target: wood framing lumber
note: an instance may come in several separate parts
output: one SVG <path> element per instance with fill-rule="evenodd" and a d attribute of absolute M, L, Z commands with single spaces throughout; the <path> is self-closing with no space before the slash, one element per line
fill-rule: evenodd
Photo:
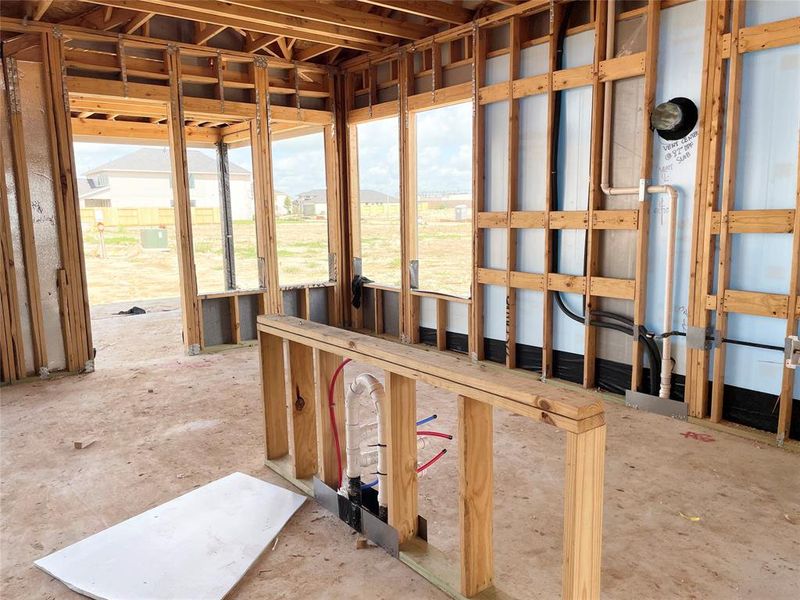
<path fill-rule="evenodd" d="M 485 208 L 485 185 L 486 181 L 485 164 L 485 110 L 479 101 L 479 91 L 486 78 L 486 56 L 487 50 L 486 33 L 473 25 L 472 41 L 473 45 L 473 70 L 472 74 L 473 96 L 473 133 L 472 137 L 473 149 L 472 185 L 473 201 L 473 214 L 481 214 Z M 483 265 L 485 233 L 480 230 L 477 219 L 473 219 L 472 241 L 472 283 L 471 290 L 472 304 L 470 308 L 468 343 L 469 355 L 475 360 L 484 360 L 484 291 L 478 278 Z"/>
<path fill-rule="evenodd" d="M 729 233 L 792 233 L 795 229 L 794 221 L 796 211 L 792 209 L 764 209 L 762 210 L 733 210 L 728 212 L 728 222 L 727 226 Z M 711 214 L 711 234 L 719 234 L 721 230 L 721 213 L 716 211 Z"/>
<path fill-rule="evenodd" d="M 257 319 L 260 334 L 283 338 L 285 348 L 305 347 L 315 354 L 326 352 L 336 357 L 329 367 L 333 369 L 342 356 L 383 369 L 387 404 L 381 416 L 386 438 L 388 499 L 388 524 L 397 530 L 402 554 L 424 550 L 416 536 L 418 517 L 416 418 L 416 381 L 422 381 L 458 394 L 460 579 L 450 585 L 467 598 L 491 587 L 493 575 L 492 523 L 493 497 L 493 406 L 517 412 L 531 386 L 542 386 L 552 391 L 549 408 L 554 408 L 562 389 L 539 381 L 531 374 L 510 370 L 502 378 L 490 377 L 486 366 L 436 350 L 428 350 L 286 316 L 262 315 Z M 572 599 L 599 598 L 601 564 L 605 425 L 602 419 L 602 406 L 598 405 L 599 413 L 583 415 L 588 427 L 566 427 L 563 568 L 563 597 Z M 524 411 L 519 413 L 544 423 L 564 427 L 563 414 Z M 578 402 L 582 391 L 570 393 L 571 402 Z M 305 443 L 314 443 L 307 438 L 318 432 L 308 432 Z M 515 384 L 515 380 L 528 382 L 529 386 Z M 322 382 L 316 378 L 317 395 Z M 422 573 L 428 578 L 439 575 Z M 427 552 L 436 550 L 427 545 Z"/>
<path fill-rule="evenodd" d="M 732 252 L 732 238 L 727 226 L 729 212 L 733 209 L 735 200 L 736 170 L 738 158 L 739 129 L 741 98 L 741 85 L 743 65 L 743 57 L 738 53 L 732 53 L 728 66 L 728 88 L 726 100 L 725 125 L 725 144 L 722 177 L 722 195 L 720 201 L 720 209 L 722 225 L 719 238 L 718 268 L 717 285 L 719 290 L 725 290 L 725 304 L 729 306 L 728 289 L 730 278 L 730 263 Z M 714 350 L 714 366 L 711 399 L 711 422 L 720 422 L 722 418 L 727 344 L 722 344 Z M 738 33 L 745 23 L 745 11 L 744 0 L 733 0 L 731 30 Z M 715 327 L 723 337 L 727 334 L 727 312 L 718 305 Z M 736 297 L 741 295 L 735 294 L 731 301 L 734 305 Z"/>
<path fill-rule="evenodd" d="M 739 53 L 743 53 L 791 45 L 800 44 L 800 16 L 788 19 L 749 27 L 744 27 L 738 31 L 737 49 Z"/>
<path fill-rule="evenodd" d="M 257 230 L 257 251 L 259 259 L 259 278 L 260 286 L 265 289 L 268 301 L 267 312 L 274 314 L 282 312 L 283 300 L 280 289 L 279 280 L 273 182 L 272 177 L 272 164 L 270 119 L 272 112 L 269 99 L 269 86 L 266 61 L 260 61 L 255 64 L 254 70 L 256 87 L 256 118 L 251 124 L 251 135 L 254 182 L 254 190 Z"/>
<path fill-rule="evenodd" d="M 265 458 L 270 461 L 287 455 L 289 450 L 286 399 L 285 374 L 286 365 L 284 356 L 283 343 L 280 337 L 259 331 L 258 335 L 260 348 L 260 370 L 262 397 L 264 408 L 265 438 Z"/>
<path fill-rule="evenodd" d="M 513 97 L 513 82 L 520 74 L 520 59 L 521 25 L 519 17 L 512 17 L 509 24 L 510 35 L 509 44 L 510 52 L 507 89 L 509 101 L 508 120 L 507 175 L 507 219 L 508 227 L 506 233 L 506 317 L 505 322 L 506 364 L 508 368 L 516 368 L 517 308 L 517 290 L 510 285 L 510 273 L 516 270 L 517 248 L 517 230 L 510 227 L 512 215 L 518 208 L 519 199 L 519 100 Z"/>
<path fill-rule="evenodd" d="M 311 478 L 317 471 L 316 405 L 313 354 L 313 349 L 309 346 L 290 341 L 285 343 L 285 349 L 288 353 L 289 377 L 286 387 L 286 400 L 288 419 L 289 452 L 291 456 L 294 477 L 298 479 Z"/>
<path fill-rule="evenodd" d="M 639 76 L 645 74 L 646 61 L 647 51 L 620 57 L 610 58 L 599 61 L 598 66 L 598 73 L 600 82 L 612 81 Z M 606 12 L 601 10 L 600 12 Z"/>
<path fill-rule="evenodd" d="M 592 65 L 586 65 L 567 69 L 565 69 L 553 72 L 552 77 L 552 85 L 554 90 L 564 90 L 591 85 L 593 80 L 594 74 Z"/>
<path fill-rule="evenodd" d="M 193 240 L 189 192 L 188 165 L 186 150 L 186 138 L 184 134 L 184 100 L 180 81 L 181 59 L 178 49 L 170 49 L 166 54 L 170 76 L 168 115 L 167 121 L 170 139 L 170 143 L 176 234 L 177 238 L 184 344 L 190 354 L 197 353 L 202 342 L 201 327 L 202 319 L 200 314 L 197 296 L 197 283 L 193 249 Z"/>
<path fill-rule="evenodd" d="M 417 343 L 419 339 L 419 300 L 411 294 L 412 288 L 411 271 L 418 258 L 417 224 L 416 117 L 408 113 L 407 104 L 409 90 L 413 88 L 413 55 L 402 53 L 399 64 L 399 98 L 400 118 L 399 127 L 400 211 L 401 247 L 400 340 L 409 343 Z M 370 86 L 375 78 L 374 69 L 370 76 Z"/>
<path fill-rule="evenodd" d="M 231 296 L 229 299 L 230 323 L 231 331 L 231 343 L 236 344 L 240 344 L 242 340 L 241 337 L 241 321 L 238 296 Z"/>
<path fill-rule="evenodd" d="M 549 224 L 551 209 L 557 201 L 553 196 L 552 177 L 555 177 L 556 167 L 556 159 L 551 151 L 554 137 L 557 133 L 559 125 L 555 118 L 555 109 L 556 99 L 552 76 L 558 64 L 556 43 L 563 7 L 551 2 L 550 7 L 548 41 L 548 73 L 549 81 L 547 87 L 547 142 L 546 171 L 548 175 L 545 194 L 544 225 Z M 545 379 L 551 377 L 552 373 L 553 351 L 553 297 L 546 285 L 543 300 L 542 327 L 542 375 Z M 544 246 L 544 280 L 547 285 L 552 266 L 553 238 L 556 234 L 548 229 L 545 233 Z"/>
<path fill-rule="evenodd" d="M 138 29 L 143 26 L 151 19 L 156 15 L 154 13 L 144 12 L 138 12 L 135 16 L 131 18 L 130 22 L 124 27 L 124 31 L 126 34 L 130 34 L 134 32 Z"/>
<path fill-rule="evenodd" d="M 798 157 L 796 193 L 795 202 L 796 204 L 792 251 L 792 261 L 787 309 L 786 336 L 798 335 L 798 328 L 800 324 L 800 143 L 798 143 Z M 795 380 L 795 370 L 791 369 L 784 365 L 782 376 L 777 433 L 777 441 L 780 446 L 789 436 L 791 427 Z"/>
<path fill-rule="evenodd" d="M 472 17 L 472 12 L 455 4 L 443 2 L 422 2 L 411 0 L 360 0 L 366 3 L 414 15 L 458 25 L 469 21 Z"/>
<path fill-rule="evenodd" d="M 471 99 L 472 95 L 472 88 L 471 83 L 467 83 L 459 84 L 442 88 L 436 89 L 431 92 L 425 92 L 408 96 L 408 111 L 414 111 L 425 110 L 430 108 L 446 106 L 467 101 Z"/>
<path fill-rule="evenodd" d="M 365 122 L 376 119 L 386 118 L 399 115 L 399 101 L 392 101 L 390 102 L 382 103 L 372 107 L 366 107 L 359 109 L 350 110 L 348 114 L 348 124 L 357 124 L 361 122 Z"/>
<path fill-rule="evenodd" d="M 359 166 L 358 143 L 358 125 L 347 125 L 347 179 L 349 190 L 348 216 L 349 220 L 349 243 L 351 262 L 348 267 L 353 276 L 360 274 L 352 264 L 361 260 L 361 232 Z M 356 330 L 363 328 L 363 305 L 359 308 L 354 308 L 349 301 L 347 304 L 350 308 L 350 322 Z"/>
<path fill-rule="evenodd" d="M 209 24 L 196 22 L 196 30 L 194 44 L 201 46 L 207 44 L 209 40 L 228 28 L 222 25 L 211 25 Z"/>
<path fill-rule="evenodd" d="M 363 51 L 377 51 L 390 44 L 389 38 L 385 39 L 373 33 L 353 28 L 323 23 L 316 21 L 273 13 L 246 6 L 238 6 L 233 12 L 229 3 L 216 0 L 206 0 L 199 2 L 184 0 L 95 0 L 98 4 L 137 11 L 148 12 L 170 17 L 235 28 L 262 34 L 287 35 L 312 42 L 333 44 Z"/>
<path fill-rule="evenodd" d="M 124 11 L 117 9 L 110 26 L 98 26 L 94 29 L 74 24 L 70 21 L 58 24 L 29 21 L 5 17 L 0 22 L 0 31 L 26 34 L 53 33 L 58 32 L 72 40 L 89 41 L 116 44 L 121 40 L 129 47 L 165 51 L 170 47 L 179 49 L 187 56 L 214 58 L 220 56 L 226 61 L 245 63 L 253 61 L 253 54 L 235 50 L 212 48 L 198 44 L 179 42 L 140 35 L 118 34 L 104 29 L 112 29 L 125 23 L 132 17 L 135 11 L 128 10 Z M 306 72 L 327 73 L 330 67 L 309 62 L 289 61 L 281 57 L 270 58 L 270 67 L 277 69 L 290 69 L 301 68 Z M 24 39 L 26 44 L 18 43 L 24 48 L 30 45 L 32 39 L 24 35 L 6 43 L 6 50 L 13 41 L 16 49 L 16 39 Z M 98 7 L 101 19 L 104 7 Z M 286 32 L 280 29 L 276 35 L 282 35 Z M 97 15 L 98 11 L 92 11 L 89 16 Z M 121 19 L 114 24 L 118 15 L 122 15 Z"/>
<path fill-rule="evenodd" d="M 650 117 L 655 106 L 659 45 L 660 20 L 661 2 L 656 1 L 647 3 L 646 36 L 646 62 L 644 80 L 644 90 L 642 118 L 642 156 L 639 175 L 640 181 L 650 181 L 653 169 L 653 131 L 650 126 Z M 646 196 L 639 204 L 635 270 L 636 289 L 634 298 L 633 317 L 635 327 L 643 326 L 645 321 L 648 265 L 648 247 L 651 201 Z M 637 335 L 632 337 L 632 351 L 631 390 L 638 391 L 641 384 L 643 372 L 643 347 Z"/>
<path fill-rule="evenodd" d="M 388 471 L 387 475 L 388 489 L 388 524 L 397 531 L 400 544 L 415 537 L 417 531 L 418 489 L 416 468 L 417 464 L 416 415 L 416 384 L 414 380 L 392 372 L 386 372 L 384 377 L 387 405 L 382 416 L 387 437 Z"/>
<path fill-rule="evenodd" d="M 60 304 L 67 370 L 75 372 L 92 367 L 90 361 L 94 358 L 83 245 L 82 240 L 77 183 L 67 84 L 64 69 L 64 41 L 54 35 L 44 35 L 42 46 L 45 54 L 44 69 L 46 105 L 53 109 L 47 111 L 53 179 L 60 184 L 54 186 L 57 223 L 59 230 L 59 245 L 62 267 L 58 275 L 62 277 L 59 283 Z"/>
<path fill-rule="evenodd" d="M 344 330 L 287 316 L 263 315 L 258 317 L 258 330 L 265 332 L 380 368 L 494 405 L 570 431 L 583 431 L 604 422 L 602 405 L 595 397 L 580 391 L 567 391 L 534 379 L 530 374 L 514 370 L 504 372 L 502 383 L 487 375 L 487 366 L 456 355 L 424 349 L 418 346 L 400 345 L 393 341 Z"/>
<path fill-rule="evenodd" d="M 32 370 L 38 373 L 42 367 L 47 367 L 47 350 L 44 335 L 43 315 L 39 287 L 38 266 L 32 209 L 21 108 L 22 99 L 20 95 L 16 58 L 9 57 L 4 60 L 5 66 L 7 100 L 12 164 L 13 168 L 22 251 L 23 267 L 26 274 L 26 287 L 29 311 L 33 359 Z"/>
<path fill-rule="evenodd" d="M 468 598 L 491 586 L 493 580 L 493 406 L 459 395 L 458 402 L 459 484 L 459 508 L 461 593 Z"/>
<path fill-rule="evenodd" d="M 5 175 L 4 158 L 0 152 L 0 322 L 0 362 L 2 366 L 0 381 L 11 382 L 23 378 L 27 375 L 27 371 L 20 317 L 16 267 L 12 242 L 8 198 Z"/>
<path fill-rule="evenodd" d="M 600 576 L 602 540 L 603 493 L 604 465 L 606 426 L 604 425 L 582 434 L 566 433 L 565 486 L 562 591 L 562 599 L 600 598 Z"/>
<path fill-rule="evenodd" d="M 108 141 L 117 140 L 121 141 L 130 140 L 160 141 L 165 142 L 169 140 L 168 126 L 164 124 L 145 123 L 128 121 L 110 121 L 103 119 L 83 119 L 72 117 L 72 134 L 77 141 L 83 138 L 102 138 Z M 208 127 L 185 127 L 187 144 L 196 145 L 200 144 L 210 146 L 216 144 L 220 138 L 220 129 Z"/>
<path fill-rule="evenodd" d="M 35 21 L 39 21 L 45 14 L 50 7 L 54 0 L 37 0 L 32 4 L 33 11 L 30 17 Z"/>
<path fill-rule="evenodd" d="M 314 348 L 313 353 L 316 428 L 318 477 L 329 486 L 336 490 L 340 474 L 338 470 L 340 465 L 345 465 L 345 442 L 344 383 L 344 377 L 341 373 L 333 387 L 332 410 L 329 406 L 328 392 L 333 374 L 341 363 L 343 358 Z M 330 413 L 331 409 L 335 416 L 339 445 L 339 455 L 337 459 Z"/>
<path fill-rule="evenodd" d="M 325 159 L 328 243 L 329 261 L 329 280 L 334 283 L 333 292 L 329 299 L 331 303 L 329 307 L 329 324 L 339 326 L 343 325 L 343 307 L 346 303 L 346 298 L 349 288 L 342 259 L 344 255 L 343 248 L 342 211 L 343 196 L 341 192 L 339 177 L 339 143 L 336 125 L 329 125 L 324 128 L 324 151 Z M 330 87 L 333 91 L 333 81 Z"/>
<path fill-rule="evenodd" d="M 438 350 L 446 350 L 447 317 L 447 301 L 441 298 L 436 298 L 436 345 Z"/>
<path fill-rule="evenodd" d="M 718 313 L 737 313 L 785 319 L 789 316 L 788 305 L 790 299 L 787 295 L 725 289 L 721 296 L 722 300 L 714 306 Z"/>
<path fill-rule="evenodd" d="M 716 201 L 722 134 L 721 108 L 724 102 L 723 83 L 725 76 L 722 57 L 722 40 L 727 22 L 729 2 L 711 2 L 706 4 L 703 73 L 701 96 L 703 100 L 699 112 L 699 126 L 701 133 L 698 144 L 697 173 L 694 198 L 692 243 L 690 253 L 692 260 L 689 279 L 689 326 L 707 328 L 711 318 L 706 307 L 705 298 L 709 291 L 713 265 L 711 230 L 711 215 Z M 707 414 L 708 394 L 708 351 L 703 349 L 687 349 L 686 395 L 690 416 L 703 417 Z"/>
<path fill-rule="evenodd" d="M 550 211 L 549 216 L 549 229 L 588 229 L 589 217 L 589 211 Z"/>
<path fill-rule="evenodd" d="M 555 222 L 573 228 L 586 229 L 586 257 L 585 264 L 586 294 L 584 298 L 584 315 L 590 315 L 596 306 L 594 296 L 596 292 L 608 292 L 609 288 L 602 288 L 603 281 L 594 276 L 599 270 L 599 232 L 593 226 L 595 221 L 594 212 L 602 208 L 603 192 L 601 188 L 604 123 L 605 90 L 606 86 L 602 79 L 602 64 L 607 62 L 607 51 L 611 43 L 607 38 L 608 11 L 604 5 L 598 4 L 595 11 L 593 71 L 595 75 L 593 80 L 589 178 L 590 182 L 587 210 L 584 214 L 577 211 L 550 212 L 548 224 L 552 230 Z M 583 387 L 594 388 L 595 382 L 597 328 L 591 324 L 591 316 L 584 318 L 584 346 Z"/>
<path fill-rule="evenodd" d="M 510 285 L 515 288 L 522 289 L 527 289 L 535 291 L 545 291 L 545 276 L 542 274 L 519 272 L 510 272 Z"/>
<path fill-rule="evenodd" d="M 271 13 L 276 13 L 305 20 L 343 27 L 347 29 L 352 28 L 384 35 L 413 40 L 431 35 L 436 32 L 433 27 L 420 23 L 384 17 L 377 14 L 368 13 L 352 9 L 339 5 L 328 5 L 323 3 L 299 2 L 288 0 L 271 0 L 266 4 L 259 0 L 230 0 L 232 5 L 265 9 Z"/>

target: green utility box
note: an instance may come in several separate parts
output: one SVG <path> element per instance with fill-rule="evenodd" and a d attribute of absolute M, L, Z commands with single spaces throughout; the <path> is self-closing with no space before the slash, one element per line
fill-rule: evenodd
<path fill-rule="evenodd" d="M 168 239 L 167 230 L 163 228 L 144 228 L 140 230 L 140 241 L 143 249 L 168 249 Z"/>

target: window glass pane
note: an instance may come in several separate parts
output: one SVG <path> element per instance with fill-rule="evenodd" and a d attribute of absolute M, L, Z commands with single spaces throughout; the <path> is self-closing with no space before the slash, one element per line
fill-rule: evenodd
<path fill-rule="evenodd" d="M 275 197 L 276 229 L 278 252 L 279 280 L 281 285 L 327 282 L 329 278 L 328 257 L 327 204 L 324 139 L 321 130 L 313 133 L 272 141 L 273 187 Z"/>
<path fill-rule="evenodd" d="M 400 234 L 398 118 L 392 118 L 357 124 L 357 128 L 361 255 L 363 275 L 377 283 L 399 287 L 401 282 L 401 253 Z"/>
<path fill-rule="evenodd" d="M 252 172 L 252 146 L 248 143 L 237 148 L 229 147 L 228 156 L 233 234 L 235 278 L 237 289 L 259 289 L 259 283 L 255 212 Z"/>
<path fill-rule="evenodd" d="M 470 102 L 421 112 L 416 115 L 417 221 L 419 276 L 419 289 L 469 297 L 471 280 L 472 254 L 472 107 Z"/>

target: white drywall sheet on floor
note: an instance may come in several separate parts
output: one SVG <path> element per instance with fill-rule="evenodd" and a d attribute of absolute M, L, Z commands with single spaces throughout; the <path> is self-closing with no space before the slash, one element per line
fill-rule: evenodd
<path fill-rule="evenodd" d="M 102 600 L 221 599 L 234 587 L 305 500 L 305 497 L 241 473 L 234 473 L 111 527 L 35 562 L 36 566 L 65 583 L 70 588 L 89 597 Z"/>

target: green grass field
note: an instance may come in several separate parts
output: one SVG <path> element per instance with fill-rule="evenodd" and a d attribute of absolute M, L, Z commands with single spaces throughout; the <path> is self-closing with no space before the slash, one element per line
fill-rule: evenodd
<path fill-rule="evenodd" d="M 179 288 L 177 253 L 174 226 L 167 226 L 168 248 L 164 250 L 141 248 L 139 227 L 107 227 L 103 234 L 106 258 L 100 257 L 100 236 L 94 225 L 83 223 L 83 232 L 90 305 L 178 296 Z M 421 210 L 418 221 L 419 241 L 420 288 L 428 290 L 468 296 L 471 277 L 471 222 L 452 220 L 452 209 Z M 325 218 L 309 218 L 285 216 L 277 219 L 277 233 L 280 282 L 284 285 L 328 281 L 327 224 Z M 364 274 L 377 283 L 400 286 L 400 243 L 399 216 L 378 211 L 366 211 L 362 216 L 362 253 Z M 193 240 L 199 293 L 225 291 L 220 224 L 194 225 Z M 248 289 L 258 288 L 258 270 L 255 223 L 245 221 L 233 223 L 237 288 Z"/>

